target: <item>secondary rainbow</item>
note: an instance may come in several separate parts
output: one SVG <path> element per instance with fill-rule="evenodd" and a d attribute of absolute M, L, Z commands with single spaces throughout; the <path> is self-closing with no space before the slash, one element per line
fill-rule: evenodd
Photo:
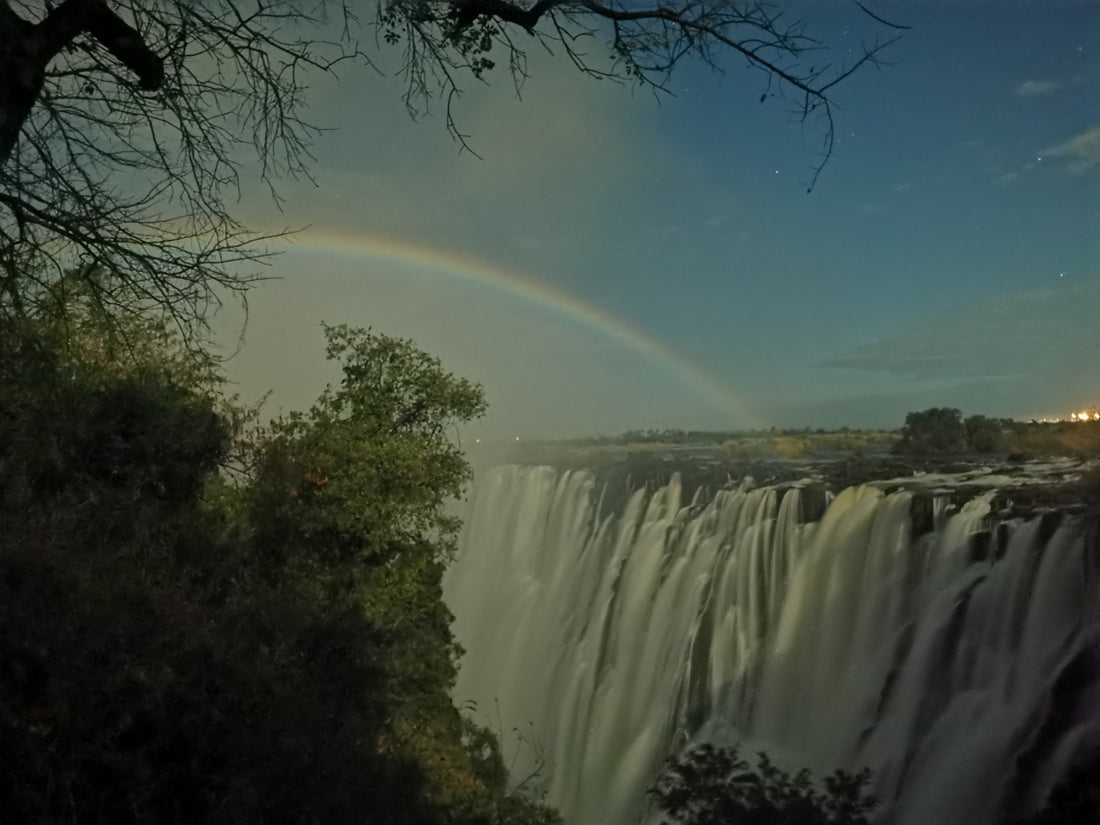
<path fill-rule="evenodd" d="M 711 375 L 664 343 L 619 318 L 568 293 L 520 273 L 508 270 L 471 256 L 402 241 L 362 235 L 342 235 L 309 229 L 295 234 L 286 242 L 289 249 L 358 255 L 437 269 L 453 277 L 460 277 L 507 292 L 555 311 L 620 343 L 670 372 L 689 388 L 708 400 L 721 412 L 730 416 L 733 426 L 758 426 L 758 420 L 724 382 Z"/>

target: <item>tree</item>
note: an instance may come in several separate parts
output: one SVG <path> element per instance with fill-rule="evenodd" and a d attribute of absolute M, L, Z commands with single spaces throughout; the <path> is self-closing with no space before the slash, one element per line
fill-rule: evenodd
<path fill-rule="evenodd" d="M 134 314 L 152 305 L 170 311 L 186 330 L 201 324 L 210 306 L 228 290 L 244 290 L 256 277 L 250 266 L 265 261 L 264 235 L 249 232 L 232 217 L 224 201 L 239 188 L 242 147 L 259 156 L 259 177 L 271 184 L 282 175 L 305 175 L 309 140 L 317 131 L 300 117 L 306 70 L 328 71 L 351 51 L 343 46 L 301 36 L 321 23 L 325 2 L 305 10 L 290 0 L 256 4 L 229 0 L 132 0 L 108 5 L 107 0 L 0 0 L 0 72 L 5 79 L 0 97 L 0 312 L 20 315 L 43 288 L 74 272 L 110 271 L 114 278 L 98 296 L 102 303 Z"/>
<path fill-rule="evenodd" d="M 459 656 L 441 586 L 449 523 L 438 510 L 442 495 L 456 494 L 469 469 L 445 439 L 454 420 L 483 409 L 480 389 L 449 374 L 411 344 L 344 328 L 329 328 L 329 354 L 342 360 L 346 379 L 297 422 L 276 426 L 253 453 L 299 457 L 306 446 L 328 450 L 320 477 L 311 454 L 300 462 L 260 461 L 235 482 L 221 473 L 236 427 L 223 413 L 214 365 L 196 362 L 170 326 L 152 319 L 104 319 L 89 296 L 65 288 L 17 325 L 0 325 L 0 653 L 0 810 L 13 822 L 243 823 L 357 825 L 560 825 L 556 814 L 536 799 L 509 791 L 496 738 L 465 723 L 449 696 Z M 285 485 L 290 464 L 303 471 L 297 497 Z M 343 552 L 326 552 L 325 537 L 344 537 Z M 271 552 L 268 541 L 298 542 Z M 273 516 L 289 530 L 272 530 Z M 356 521 L 358 506 L 372 514 Z M 390 508 L 395 490 L 406 495 Z"/>
<path fill-rule="evenodd" d="M 280 176 L 308 176 L 310 142 L 319 130 L 301 114 L 310 73 L 334 71 L 345 60 L 372 61 L 357 45 L 360 4 L 347 0 L 116 0 L 0 0 L 0 199 L 0 312 L 19 312 L 28 292 L 73 270 L 109 269 L 130 300 L 169 308 L 184 327 L 201 323 L 208 307 L 227 290 L 244 290 L 266 257 L 265 236 L 251 233 L 233 219 L 225 200 L 240 187 L 243 157 L 258 155 L 260 178 L 273 187 Z M 802 23 L 785 18 L 781 5 L 764 0 L 688 0 L 643 4 L 618 0 L 376 0 L 372 22 L 384 43 L 402 50 L 406 106 L 417 115 L 442 98 L 449 131 L 465 145 L 452 106 L 465 81 L 483 79 L 502 61 L 518 87 L 527 75 L 527 48 L 555 49 L 588 75 L 640 83 L 660 92 L 680 61 L 693 57 L 717 69 L 738 60 L 761 73 L 760 99 L 785 98 L 800 119 L 821 117 L 824 142 L 814 181 L 833 148 L 832 94 L 841 81 L 878 58 L 900 28 L 865 9 L 870 25 L 890 32 L 890 39 L 870 41 L 852 62 L 832 62 Z M 611 59 L 592 58 L 588 44 L 605 38 Z"/>
<path fill-rule="evenodd" d="M 982 453 L 994 452 L 1001 448 L 1003 439 L 1003 432 L 1001 424 L 998 420 L 981 415 L 972 415 L 965 419 L 966 440 L 970 449 Z"/>
<path fill-rule="evenodd" d="M 932 453 L 956 453 L 964 451 L 967 443 L 966 430 L 959 409 L 935 407 L 920 411 L 907 413 L 898 448 L 900 452 L 922 455 Z"/>
<path fill-rule="evenodd" d="M 328 358 L 340 361 L 343 375 L 338 386 L 328 386 L 309 411 L 274 421 L 257 445 L 251 496 L 252 519 L 259 529 L 258 553 L 296 553 L 309 568 L 332 580 L 351 581 L 366 568 L 378 568 L 404 553 L 440 561 L 450 557 L 460 520 L 443 512 L 444 501 L 461 496 L 472 470 L 451 437 L 454 426 L 482 415 L 487 407 L 481 387 L 445 371 L 438 360 L 407 341 L 341 325 L 325 328 Z"/>
<path fill-rule="evenodd" d="M 791 774 L 775 766 L 765 753 L 759 753 L 755 768 L 740 755 L 737 747 L 718 747 L 702 743 L 669 760 L 649 795 L 664 817 L 661 822 L 679 825 L 782 825 L 787 822 L 802 825 L 869 825 L 870 815 L 879 803 L 865 790 L 871 775 L 865 770 L 855 774 L 838 771 L 824 779 L 819 789 L 807 769 Z"/>

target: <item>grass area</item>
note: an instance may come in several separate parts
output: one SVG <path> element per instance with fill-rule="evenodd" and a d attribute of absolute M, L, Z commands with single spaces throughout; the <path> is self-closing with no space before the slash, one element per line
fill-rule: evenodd
<path fill-rule="evenodd" d="M 1100 458 L 1100 422 L 1066 422 L 1032 423 L 1014 422 L 1005 428 L 1003 446 L 1003 452 L 1029 458 L 1047 456 L 1072 456 L 1084 458 Z"/>
<path fill-rule="evenodd" d="M 721 457 L 730 460 L 743 460 L 763 458 L 779 458 L 796 459 L 822 453 L 862 453 L 881 445 L 891 446 L 900 439 L 897 433 L 874 431 L 839 431 L 823 433 L 780 434 L 733 438 L 722 442 L 718 449 Z"/>
<path fill-rule="evenodd" d="M 596 466 L 629 458 L 659 457 L 668 451 L 688 449 L 712 453 L 719 460 L 737 462 L 776 459 L 795 459 L 826 455 L 845 454 L 859 456 L 871 451 L 889 450 L 901 437 L 897 432 L 845 430 L 836 431 L 812 430 L 782 430 L 735 432 L 713 432 L 668 430 L 640 432 L 636 431 L 613 437 L 606 436 L 556 441 L 527 441 L 515 446 L 513 459 L 525 463 L 550 463 L 569 466 Z"/>

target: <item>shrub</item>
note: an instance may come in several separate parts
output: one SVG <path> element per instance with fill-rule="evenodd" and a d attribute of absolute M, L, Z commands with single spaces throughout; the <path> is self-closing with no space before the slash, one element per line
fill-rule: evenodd
<path fill-rule="evenodd" d="M 680 825 L 780 825 L 785 822 L 800 825 L 867 825 L 878 803 L 866 790 L 871 776 L 867 770 L 854 774 L 838 771 L 824 778 L 819 788 L 807 769 L 791 774 L 775 766 L 764 752 L 758 755 L 755 767 L 740 755 L 737 747 L 723 748 L 701 743 L 669 761 L 649 796 L 663 815 L 662 822 Z"/>

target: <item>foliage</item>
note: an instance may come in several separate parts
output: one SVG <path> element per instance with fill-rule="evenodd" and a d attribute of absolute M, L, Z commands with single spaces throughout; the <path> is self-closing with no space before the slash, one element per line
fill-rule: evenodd
<path fill-rule="evenodd" d="M 896 447 L 896 452 L 917 455 L 956 453 L 967 451 L 981 453 L 1004 452 L 1014 459 L 1056 455 L 1091 458 L 1100 456 L 1100 422 L 1090 421 L 1027 422 L 973 415 L 963 418 L 959 410 L 948 408 L 931 408 L 918 412 L 907 414 L 901 440 Z"/>
<path fill-rule="evenodd" d="M 819 789 L 807 769 L 791 774 L 775 766 L 764 752 L 759 754 L 755 766 L 741 756 L 736 747 L 723 748 L 701 743 L 670 760 L 649 795 L 662 815 L 662 822 L 680 825 L 781 825 L 786 822 L 801 825 L 869 825 L 871 814 L 877 806 L 877 801 L 866 793 L 871 774 L 865 770 L 855 774 L 839 771 L 824 778 Z"/>
<path fill-rule="evenodd" d="M 400 553 L 424 554 L 433 559 L 445 559 L 452 550 L 459 521 L 443 513 L 444 500 L 459 497 L 472 472 L 459 448 L 448 438 L 452 427 L 484 413 L 485 401 L 480 387 L 444 371 L 438 360 L 417 349 L 413 343 L 343 326 L 325 327 L 328 358 L 340 360 L 344 376 L 337 387 L 329 386 L 309 411 L 276 420 L 255 444 L 255 482 L 248 490 L 249 517 L 257 527 L 257 552 L 277 555 L 280 565 L 294 559 L 314 568 L 332 583 L 341 578 L 350 585 L 363 563 L 377 567 Z"/>
<path fill-rule="evenodd" d="M 959 409 L 940 407 L 934 407 L 918 412 L 907 413 L 902 433 L 902 438 L 897 447 L 898 451 L 910 454 L 923 455 L 935 453 L 959 453 L 966 449 L 966 430 Z"/>
<path fill-rule="evenodd" d="M 239 822 L 416 825 L 488 825 L 557 822 L 542 803 L 508 792 L 504 773 L 488 771 L 496 742 L 473 739 L 448 695 L 458 656 L 440 586 L 448 525 L 432 508 L 468 476 L 457 452 L 443 443 L 448 421 L 483 409 L 479 388 L 447 375 L 412 345 L 341 328 L 330 330 L 330 352 L 346 362 L 345 381 L 293 427 L 252 434 L 248 454 L 268 457 L 300 435 L 324 447 L 343 494 L 326 510 L 321 493 L 300 504 L 289 497 L 281 532 L 272 532 L 263 496 L 285 482 L 281 464 L 257 462 L 235 480 L 220 474 L 238 425 L 174 335 L 156 322 L 101 324 L 91 305 L 77 303 L 2 330 L 0 417 L 0 617 L 0 808 L 11 821 L 175 823 Z M 393 486 L 405 491 L 404 510 L 391 517 L 352 522 L 343 507 L 376 506 Z M 335 562 L 317 536 L 344 533 L 351 523 L 360 549 L 387 545 L 386 553 L 350 553 Z M 355 460 L 388 460 L 387 487 L 353 490 Z M 107 359 L 113 334 L 133 344 Z M 436 458 L 444 462 L 438 480 L 427 469 Z M 274 551 L 264 543 L 277 539 L 288 543 Z"/>
<path fill-rule="evenodd" d="M 981 415 L 973 415 L 966 418 L 964 422 L 967 443 L 970 449 L 976 452 L 985 453 L 995 452 L 1001 449 L 1003 436 L 1001 423 L 997 420 Z"/>
<path fill-rule="evenodd" d="M 6 390 L 0 396 L 0 470 L 5 480 L 5 503 L 11 507 L 29 506 L 41 496 L 67 496 L 69 490 L 85 490 L 90 497 L 85 506 L 113 504 L 124 507 L 151 496 L 161 502 L 183 502 L 193 499 L 226 453 L 232 432 L 213 406 L 216 381 L 210 361 L 173 346 L 167 331 L 153 322 L 129 324 L 124 331 L 104 319 L 97 309 L 55 295 L 39 307 L 36 315 L 0 330 L 0 378 Z"/>

